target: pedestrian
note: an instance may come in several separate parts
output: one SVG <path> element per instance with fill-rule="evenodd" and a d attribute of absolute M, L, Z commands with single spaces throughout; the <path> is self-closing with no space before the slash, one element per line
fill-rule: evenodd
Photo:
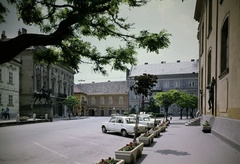
<path fill-rule="evenodd" d="M 6 110 L 5 119 L 8 119 L 6 118 L 10 119 L 10 117 L 9 108 L 7 106 Z"/>
<path fill-rule="evenodd" d="M 2 108 L 1 115 L 2 120 L 4 118 L 6 118 L 5 113 L 6 115 L 5 110 L 6 109 Z"/>

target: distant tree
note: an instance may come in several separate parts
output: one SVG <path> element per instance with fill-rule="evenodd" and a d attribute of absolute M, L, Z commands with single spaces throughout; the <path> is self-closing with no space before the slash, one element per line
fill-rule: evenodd
<path fill-rule="evenodd" d="M 145 112 L 149 113 L 151 112 L 154 113 L 158 113 L 159 112 L 159 108 L 156 104 L 155 100 L 152 96 L 149 101 L 148 108 L 147 106 L 147 111 Z"/>
<path fill-rule="evenodd" d="M 142 103 L 140 104 L 142 104 L 140 108 L 143 110 L 144 110 L 144 97 L 146 97 L 152 94 L 151 91 L 152 87 L 154 87 L 156 85 L 157 81 L 157 76 L 155 75 L 148 74 L 144 73 L 144 74 L 139 76 L 135 76 L 135 82 L 131 87 L 130 85 L 130 90 L 133 90 L 135 94 L 141 96 Z"/>
<path fill-rule="evenodd" d="M 141 95 L 143 100 L 145 95 L 145 97 L 146 97 L 151 94 L 151 89 L 157 82 L 157 76 L 149 74 L 144 73 L 143 75 L 137 76 L 135 78 L 135 82 L 131 87 L 130 85 L 130 90 L 132 90 L 134 91 L 136 95 Z M 136 124 L 135 128 L 134 139 L 133 141 L 136 142 L 137 133 L 138 121 L 138 117 L 139 111 L 137 111 Z M 142 107 L 144 110 L 144 104 L 142 101 Z"/>
<path fill-rule="evenodd" d="M 170 90 L 166 92 L 158 92 L 154 97 L 154 98 L 156 101 L 158 106 L 163 106 L 165 110 L 165 119 L 168 120 L 167 117 L 168 119 L 168 108 L 173 104 L 177 102 L 177 100 L 180 96 L 180 91 L 173 89 L 171 90 Z"/>
<path fill-rule="evenodd" d="M 74 96 L 69 96 L 65 99 L 64 104 L 67 105 L 70 109 L 68 113 L 69 119 L 71 118 L 71 114 L 69 114 L 73 112 L 73 108 L 74 106 L 79 104 L 80 102 L 78 98 Z"/>
<path fill-rule="evenodd" d="M 180 95 L 176 102 L 177 106 L 180 107 L 180 119 L 182 119 L 182 115 L 183 109 L 184 109 L 188 107 L 187 101 L 188 97 L 188 93 L 187 95 L 186 92 L 180 92 Z"/>
<path fill-rule="evenodd" d="M 189 107 L 191 110 L 190 114 L 191 118 L 195 117 L 193 116 L 194 108 L 195 110 L 198 106 L 198 96 L 190 94 L 192 95 L 189 96 L 190 100 L 189 103 Z"/>
<path fill-rule="evenodd" d="M 146 5 L 151 0 L 66 0 L 62 1 L 52 0 L 7 0 L 9 5 L 16 8 L 18 15 L 18 19 L 23 21 L 25 25 L 38 27 L 42 34 L 22 34 L 11 39 L 0 42 L 0 48 L 2 52 L 0 56 L 0 64 L 10 61 L 20 53 L 30 46 L 36 46 L 40 45 L 45 46 L 52 46 L 47 50 L 43 50 L 37 53 L 39 60 L 49 62 L 57 62 L 69 67 L 77 72 L 80 64 L 84 62 L 88 59 L 94 65 L 93 70 L 106 75 L 105 65 L 111 64 L 113 70 L 126 70 L 128 64 L 132 65 L 136 64 L 136 48 L 143 48 L 150 52 L 159 53 L 159 49 L 167 48 L 170 43 L 169 38 L 171 34 L 167 33 L 166 30 L 162 30 L 158 33 L 151 33 L 146 30 L 139 31 L 139 34 L 136 34 L 131 31 L 134 24 L 127 22 L 127 18 L 121 17 L 121 7 L 125 5 L 129 6 L 129 8 L 134 8 Z M 106 40 L 109 38 L 116 38 L 126 44 L 118 48 L 108 47 L 107 46 L 105 54 L 101 54 L 95 46 L 88 42 L 84 41 L 88 37 L 100 40 Z M 5 18 L 9 10 L 3 2 L 0 2 L 0 23 L 6 22 Z"/>

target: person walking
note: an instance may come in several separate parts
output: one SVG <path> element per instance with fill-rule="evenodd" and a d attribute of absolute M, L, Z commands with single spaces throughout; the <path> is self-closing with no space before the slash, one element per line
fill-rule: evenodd
<path fill-rule="evenodd" d="M 3 109 L 2 107 L 1 115 L 1 119 L 6 118 L 5 113 L 6 115 L 5 111 L 4 107 Z"/>
<path fill-rule="evenodd" d="M 5 119 L 8 119 L 6 118 L 10 119 L 10 117 L 9 108 L 7 106 L 6 110 Z"/>

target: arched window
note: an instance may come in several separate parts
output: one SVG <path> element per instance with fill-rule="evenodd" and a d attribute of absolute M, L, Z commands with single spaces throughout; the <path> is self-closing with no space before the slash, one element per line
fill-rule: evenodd
<path fill-rule="evenodd" d="M 221 36 L 221 50 L 220 67 L 221 75 L 222 75 L 228 72 L 229 56 L 229 18 L 227 17 L 224 22 L 223 27 L 222 25 Z"/>
<path fill-rule="evenodd" d="M 211 55 L 212 51 L 211 53 L 211 48 L 208 53 L 208 66 L 207 64 L 208 69 L 207 67 L 208 71 L 207 74 L 208 72 L 207 77 L 207 84 L 210 84 L 211 82 L 211 57 L 212 59 Z"/>

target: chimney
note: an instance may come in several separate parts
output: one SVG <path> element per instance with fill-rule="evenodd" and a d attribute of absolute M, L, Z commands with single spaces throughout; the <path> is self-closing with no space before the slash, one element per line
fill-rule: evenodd
<path fill-rule="evenodd" d="M 18 36 L 22 34 L 21 30 L 19 28 L 18 35 Z"/>
<path fill-rule="evenodd" d="M 1 39 L 2 40 L 8 39 L 7 38 L 7 37 L 4 30 L 3 32 L 2 30 Z"/>
<path fill-rule="evenodd" d="M 27 34 L 27 30 L 24 28 L 22 28 L 22 34 Z"/>
<path fill-rule="evenodd" d="M 177 63 L 180 63 L 180 60 L 177 60 Z"/>

